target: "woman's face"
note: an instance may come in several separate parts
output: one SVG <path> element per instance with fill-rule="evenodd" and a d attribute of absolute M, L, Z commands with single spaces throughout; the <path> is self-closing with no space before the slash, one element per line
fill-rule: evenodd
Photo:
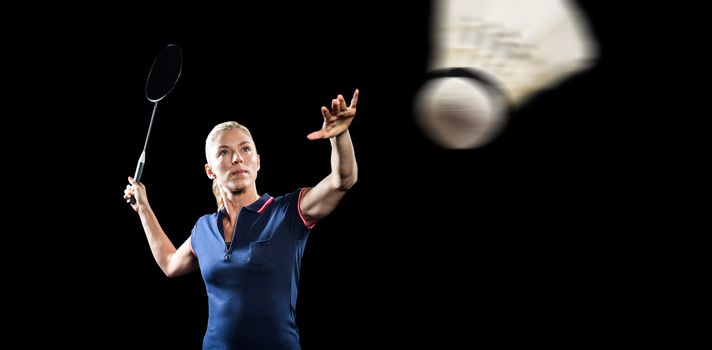
<path fill-rule="evenodd" d="M 206 164 L 206 172 L 210 178 L 217 178 L 219 186 L 227 190 L 233 192 L 241 192 L 254 185 L 260 166 L 260 160 L 252 139 L 246 133 L 239 129 L 227 129 L 217 134 L 208 144 L 208 164 Z"/>

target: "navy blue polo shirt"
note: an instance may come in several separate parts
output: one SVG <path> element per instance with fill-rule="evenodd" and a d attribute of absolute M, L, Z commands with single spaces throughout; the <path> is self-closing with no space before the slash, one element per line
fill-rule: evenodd
<path fill-rule="evenodd" d="M 198 260 L 207 293 L 209 308 L 208 323 L 202 349 L 300 349 L 299 334 L 295 320 L 295 315 L 300 265 L 308 235 L 313 225 L 309 226 L 298 208 L 303 189 L 279 197 L 275 197 L 265 194 L 252 204 L 240 210 L 232 241 L 227 248 L 224 240 L 222 220 L 226 213 L 224 209 L 200 218 L 193 229 L 191 237 L 191 247 Z"/>

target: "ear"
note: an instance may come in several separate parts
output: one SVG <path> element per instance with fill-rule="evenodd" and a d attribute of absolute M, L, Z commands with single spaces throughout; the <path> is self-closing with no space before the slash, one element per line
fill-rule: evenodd
<path fill-rule="evenodd" d="M 206 163 L 204 167 L 205 169 L 206 175 L 207 173 L 208 178 L 213 179 L 217 178 L 216 177 L 215 173 L 214 173 L 209 165 L 209 164 Z"/>
<path fill-rule="evenodd" d="M 258 153 L 257 158 L 257 169 L 259 172 L 260 168 L 260 156 Z"/>

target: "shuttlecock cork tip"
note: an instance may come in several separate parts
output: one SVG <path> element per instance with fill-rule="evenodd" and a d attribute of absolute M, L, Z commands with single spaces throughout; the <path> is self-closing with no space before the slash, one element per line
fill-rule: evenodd
<path fill-rule="evenodd" d="M 415 108 L 416 120 L 426 136 L 433 142 L 444 148 L 451 149 L 471 149 L 484 146 L 495 138 L 505 123 L 507 117 L 506 108 L 503 99 L 492 88 L 481 81 L 465 77 L 445 76 L 428 80 L 421 89 L 415 99 Z"/>

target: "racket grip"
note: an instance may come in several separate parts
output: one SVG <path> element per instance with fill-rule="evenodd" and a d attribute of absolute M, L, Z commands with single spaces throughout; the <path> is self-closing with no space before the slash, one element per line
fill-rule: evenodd
<path fill-rule="evenodd" d="M 137 165 L 136 171 L 135 174 L 134 179 L 136 182 L 140 182 L 144 166 L 144 162 L 139 162 Z"/>
<path fill-rule="evenodd" d="M 145 157 L 142 153 L 142 156 L 137 165 L 137 167 L 135 173 L 134 179 L 136 182 L 140 182 L 140 178 L 141 178 L 144 166 L 144 159 Z M 128 200 L 127 198 L 127 203 L 131 204 L 132 205 L 136 203 L 135 197 L 131 196 Z"/>

